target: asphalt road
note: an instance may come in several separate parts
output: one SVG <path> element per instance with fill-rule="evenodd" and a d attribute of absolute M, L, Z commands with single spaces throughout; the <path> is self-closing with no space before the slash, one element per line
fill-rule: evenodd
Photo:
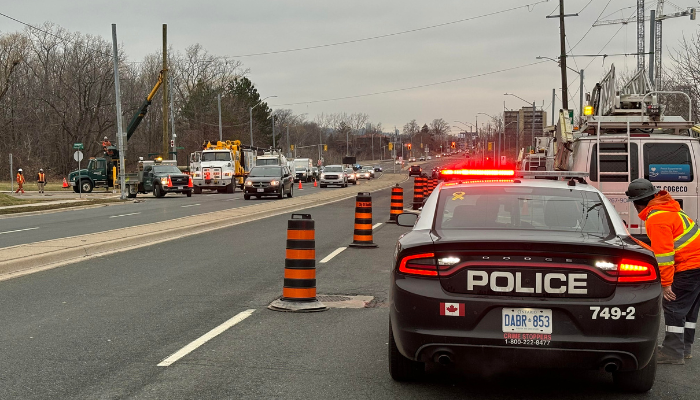
<path fill-rule="evenodd" d="M 346 249 L 325 263 L 317 262 L 351 243 L 355 202 L 349 200 L 307 210 L 316 222 L 317 274 L 319 294 L 375 296 L 370 308 L 339 309 L 307 314 L 273 312 L 265 307 L 281 294 L 287 216 L 279 216 L 76 264 L 0 282 L 0 399 L 96 398 L 183 399 L 460 399 L 522 399 L 526 398 L 579 399 L 697 399 L 699 361 L 691 360 L 684 366 L 660 366 L 655 387 L 648 395 L 636 396 L 614 392 L 609 375 L 595 371 L 533 371 L 501 372 L 480 365 L 468 376 L 450 374 L 449 370 L 436 370 L 424 381 L 408 384 L 394 383 L 388 375 L 387 358 L 388 313 L 387 296 L 392 256 L 397 238 L 408 229 L 382 223 L 374 232 L 375 249 Z M 157 365 L 234 316 L 250 315 L 167 366 Z M 374 222 L 385 222 L 388 216 L 389 189 L 373 193 Z"/>
<path fill-rule="evenodd" d="M 253 198 L 244 201 L 242 192 L 238 188 L 234 194 L 223 194 L 207 191 L 200 195 L 193 195 L 189 198 L 184 195 L 170 194 L 158 200 L 149 195 L 139 195 L 136 202 L 128 202 L 78 210 L 65 210 L 40 214 L 12 215 L 0 217 L 0 248 L 40 241 L 81 235 L 175 219 L 188 216 L 224 210 L 269 201 L 283 201 L 273 197 Z M 321 190 L 326 191 L 335 190 L 335 187 L 324 188 L 314 187 L 312 183 L 302 183 L 303 190 L 299 190 L 297 182 L 294 186 L 294 196 L 299 197 L 315 193 Z M 359 190 L 366 181 L 361 180 L 356 186 Z M 381 179 L 380 173 L 377 178 Z"/>

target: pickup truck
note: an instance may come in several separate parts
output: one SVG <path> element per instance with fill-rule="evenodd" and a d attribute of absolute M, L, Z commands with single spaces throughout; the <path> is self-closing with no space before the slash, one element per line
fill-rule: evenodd
<path fill-rule="evenodd" d="M 181 193 L 191 197 L 193 189 L 192 181 L 189 175 L 183 173 L 177 168 L 175 161 L 157 159 L 138 162 L 138 171 L 134 173 L 126 173 L 125 178 L 125 184 L 127 188 L 128 198 L 134 198 L 139 193 L 152 193 L 156 197 L 162 197 L 169 193 Z M 113 167 L 117 166 L 117 159 L 106 157 L 91 158 L 86 169 L 71 172 L 68 177 L 68 182 L 75 192 L 90 193 L 96 187 L 109 189 L 114 187 L 114 178 Z"/>

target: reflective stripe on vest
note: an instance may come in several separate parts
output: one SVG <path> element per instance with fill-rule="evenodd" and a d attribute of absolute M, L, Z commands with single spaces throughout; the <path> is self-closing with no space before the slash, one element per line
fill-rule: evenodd
<path fill-rule="evenodd" d="M 655 257 L 659 266 L 673 265 L 674 264 L 675 256 L 675 252 L 672 252 L 668 253 L 660 254 L 656 255 L 655 253 Z"/>
<path fill-rule="evenodd" d="M 700 235 L 700 229 L 695 222 L 690 219 L 683 211 L 677 213 L 683 224 L 683 233 L 680 235 L 674 238 L 674 250 L 678 250 L 688 245 Z M 662 261 L 658 258 L 662 258 L 671 254 L 672 253 L 665 253 L 667 254 L 656 255 L 659 266 L 666 265 L 673 265 L 673 263 L 666 260 Z M 647 220 L 654 215 L 658 215 L 662 213 L 672 212 L 671 211 L 659 210 L 651 210 L 647 216 Z"/>

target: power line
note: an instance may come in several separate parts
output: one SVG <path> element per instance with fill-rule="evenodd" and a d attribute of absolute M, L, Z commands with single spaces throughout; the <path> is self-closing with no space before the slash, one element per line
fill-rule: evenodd
<path fill-rule="evenodd" d="M 574 48 L 578 46 L 585 38 L 592 29 L 593 28 L 593 24 L 591 24 L 591 26 L 573 47 L 571 47 L 569 52 L 572 52 Z M 611 2 L 613 0 L 609 0 L 608 2 L 594 22 L 598 21 L 601 16 L 605 11 Z"/>
<path fill-rule="evenodd" d="M 538 4 L 547 2 L 549 0 L 543 0 L 533 3 L 524 5 L 502 10 L 471 17 L 449 22 L 418 28 L 397 32 L 363 38 L 344 41 L 326 44 L 289 49 L 238 55 L 230 56 L 230 58 L 237 58 L 259 56 L 285 53 L 303 51 L 349 44 L 373 40 L 402 35 L 451 25 L 474 20 L 512 11 L 524 8 L 530 9 Z"/>
<path fill-rule="evenodd" d="M 426 84 L 403 88 L 357 95 L 326 99 L 301 102 L 290 103 L 271 105 L 273 107 L 297 105 L 318 103 L 351 99 L 378 95 L 398 92 L 434 86 L 461 81 L 495 74 L 510 71 L 548 62 L 547 60 L 527 64 L 503 69 L 454 79 Z"/>

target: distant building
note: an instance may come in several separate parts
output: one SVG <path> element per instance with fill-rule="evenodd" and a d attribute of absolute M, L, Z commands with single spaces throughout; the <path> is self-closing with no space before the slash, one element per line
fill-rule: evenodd
<path fill-rule="evenodd" d="M 547 115 L 545 111 L 535 109 L 533 114 L 533 107 L 522 107 L 520 110 L 506 111 L 504 116 L 505 136 L 505 147 L 515 149 L 527 148 L 533 144 L 533 137 L 543 136 Z"/>

